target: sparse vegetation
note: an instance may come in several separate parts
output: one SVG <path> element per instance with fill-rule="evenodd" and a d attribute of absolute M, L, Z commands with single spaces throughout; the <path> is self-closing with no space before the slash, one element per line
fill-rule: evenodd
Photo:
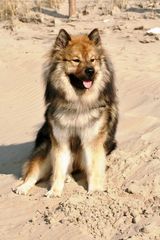
<path fill-rule="evenodd" d="M 64 0 L 38 0 L 31 2 L 33 1 L 23 0 L 1 0 L 0 3 L 0 20 L 11 20 L 15 17 L 19 19 L 26 18 L 27 18 L 28 14 L 30 19 L 30 15 L 32 15 L 32 19 L 33 18 L 33 14 L 31 14 L 33 7 L 34 8 L 35 6 L 37 10 L 40 11 L 42 7 L 48 7 L 57 9 L 63 1 Z"/>
<path fill-rule="evenodd" d="M 19 16 L 23 14 L 27 14 L 29 11 L 29 4 L 24 0 L 2 0 L 0 4 L 0 20 L 10 20 L 14 18 L 15 17 Z"/>
<path fill-rule="evenodd" d="M 126 8 L 128 1 L 129 0 L 111 0 L 112 7 L 116 6 L 120 8 L 121 9 L 122 9 Z"/>
<path fill-rule="evenodd" d="M 38 8 L 39 6 L 39 10 L 41 7 L 46 7 L 59 9 L 60 5 L 63 1 L 64 0 L 35 0 L 35 4 Z"/>

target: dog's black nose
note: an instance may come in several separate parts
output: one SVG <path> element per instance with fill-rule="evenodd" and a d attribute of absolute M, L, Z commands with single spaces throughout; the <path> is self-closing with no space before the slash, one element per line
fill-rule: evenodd
<path fill-rule="evenodd" d="M 85 69 L 85 72 L 88 77 L 92 77 L 94 73 L 95 72 L 93 67 L 89 67 Z"/>

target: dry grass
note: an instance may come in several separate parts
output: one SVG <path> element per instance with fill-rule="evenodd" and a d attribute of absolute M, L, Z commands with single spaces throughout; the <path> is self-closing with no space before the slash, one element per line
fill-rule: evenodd
<path fill-rule="evenodd" d="M 26 18 L 29 13 L 31 13 L 31 11 L 35 6 L 37 10 L 41 12 L 41 8 L 44 7 L 55 8 L 59 8 L 60 4 L 64 1 L 62 0 L 38 0 L 34 1 L 30 0 L 0 0 L 0 20 L 11 20 L 14 18 Z"/>
<path fill-rule="evenodd" d="M 31 8 L 31 4 L 28 2 L 24 0 L 1 0 L 0 5 L 0 20 L 11 20 L 15 17 L 19 17 L 18 18 L 23 15 L 27 15 Z"/>
<path fill-rule="evenodd" d="M 120 12 L 122 10 L 126 9 L 128 5 L 129 0 L 106 0 L 104 1 L 96 0 L 96 7 L 94 7 L 100 9 L 100 14 L 105 15 L 113 15 Z M 89 13 L 89 10 L 88 11 Z"/>
<path fill-rule="evenodd" d="M 64 1 L 62 0 L 48 0 L 49 4 L 49 7 L 52 7 L 50 8 L 54 7 L 58 9 L 60 6 L 60 4 Z"/>
<path fill-rule="evenodd" d="M 39 10 L 40 11 L 42 7 L 46 7 L 51 8 L 59 9 L 59 8 L 61 4 L 64 0 L 35 0 L 35 5 Z"/>
<path fill-rule="evenodd" d="M 120 8 L 121 9 L 125 9 L 128 3 L 128 0 L 111 0 L 112 7 L 116 6 Z"/>

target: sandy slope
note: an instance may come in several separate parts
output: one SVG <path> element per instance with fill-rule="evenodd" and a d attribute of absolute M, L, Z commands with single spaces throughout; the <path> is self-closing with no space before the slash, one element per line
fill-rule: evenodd
<path fill-rule="evenodd" d="M 158 25 L 159 19 L 144 19 L 138 15 L 129 14 L 130 18 L 126 20 L 123 16 L 116 17 L 96 16 L 93 22 L 89 16 L 85 16 L 79 21 L 68 23 L 59 19 L 54 28 L 47 26 L 47 23 L 38 25 L 17 23 L 13 32 L 0 28 L 0 117 L 1 135 L 0 144 L 0 238 L 4 240 L 9 239 L 64 239 L 104 239 L 111 240 L 130 239 L 134 240 L 155 239 L 160 239 L 160 219 L 159 215 L 160 197 L 160 178 L 159 174 L 160 168 L 160 99 L 159 95 L 160 83 L 160 42 L 153 36 L 144 36 L 146 29 Z M 61 26 L 71 32 L 88 32 L 94 27 L 98 27 L 101 31 L 104 45 L 109 51 L 115 66 L 117 77 L 117 86 L 119 99 L 120 119 L 117 134 L 119 146 L 113 154 L 108 157 L 106 171 L 106 192 L 99 194 L 87 195 L 85 188 L 83 176 L 76 176 L 76 180 L 66 184 L 62 198 L 47 199 L 43 196 L 48 187 L 48 183 L 41 183 L 34 187 L 29 196 L 18 196 L 10 190 L 19 183 L 20 170 L 23 162 L 31 150 L 36 132 L 43 121 L 44 106 L 43 99 L 42 65 L 45 60 L 44 55 L 48 50 Z M 141 25 L 145 26 L 143 30 L 133 30 Z M 140 43 L 147 38 L 149 43 Z"/>

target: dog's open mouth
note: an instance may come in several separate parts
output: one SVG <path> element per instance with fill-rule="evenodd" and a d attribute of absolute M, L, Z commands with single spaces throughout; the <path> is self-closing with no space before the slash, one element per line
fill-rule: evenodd
<path fill-rule="evenodd" d="M 81 79 L 77 77 L 73 74 L 70 74 L 69 77 L 70 81 L 73 87 L 74 86 L 76 88 L 84 90 L 82 89 L 89 89 L 91 88 L 93 84 L 93 80 L 91 79 L 83 79 L 83 78 Z"/>
<path fill-rule="evenodd" d="M 86 89 L 92 88 L 91 87 L 93 83 L 91 80 L 83 80 L 83 84 Z"/>

